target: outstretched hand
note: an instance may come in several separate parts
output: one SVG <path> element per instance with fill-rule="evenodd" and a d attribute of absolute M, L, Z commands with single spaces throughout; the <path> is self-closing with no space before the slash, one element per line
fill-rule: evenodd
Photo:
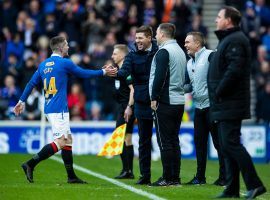
<path fill-rule="evenodd" d="M 20 101 L 19 101 L 13 109 L 13 113 L 14 112 L 16 116 L 20 115 L 23 111 L 25 107 L 25 103 Z"/>
<path fill-rule="evenodd" d="M 114 67 L 111 65 L 104 65 L 103 68 L 104 69 L 106 73 L 105 74 L 106 76 L 115 77 L 117 76 L 117 71 L 118 71 L 116 67 Z"/>

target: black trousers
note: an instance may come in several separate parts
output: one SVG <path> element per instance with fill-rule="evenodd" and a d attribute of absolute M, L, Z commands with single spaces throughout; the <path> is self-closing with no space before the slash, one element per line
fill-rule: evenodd
<path fill-rule="evenodd" d="M 161 158 L 163 169 L 163 178 L 169 181 L 179 180 L 180 174 L 181 156 L 181 152 L 179 142 L 179 131 L 184 110 L 184 105 L 169 105 L 161 103 L 158 103 L 157 110 L 153 112 L 156 130 L 157 137 L 157 141 L 160 149 L 161 154 Z"/>
<path fill-rule="evenodd" d="M 241 143 L 240 139 L 241 133 L 240 131 L 241 127 L 241 120 L 227 120 L 225 121 L 220 121 L 217 123 L 218 131 L 220 142 L 221 149 L 224 154 L 225 158 L 226 174 L 227 187 L 225 191 L 232 194 L 239 194 L 239 190 L 240 186 L 239 179 L 240 171 L 241 171 L 247 190 L 254 189 L 263 185 L 257 174 L 251 158 L 249 154 Z"/>
<path fill-rule="evenodd" d="M 143 177 L 147 178 L 151 178 L 151 156 L 152 144 L 151 140 L 152 136 L 153 120 L 151 119 L 149 119 L 137 118 L 138 122 L 139 142 L 139 162 L 140 172 Z"/>
<path fill-rule="evenodd" d="M 124 113 L 127 106 L 127 103 L 119 103 L 118 106 L 117 112 L 116 127 L 117 127 L 125 123 L 126 123 L 124 117 Z M 134 114 L 132 114 L 127 124 L 126 131 L 126 133 L 132 134 L 133 132 L 134 123 L 135 119 Z"/>
<path fill-rule="evenodd" d="M 197 172 L 196 176 L 201 180 L 205 180 L 205 176 L 207 157 L 207 153 L 208 141 L 209 133 L 210 131 L 212 137 L 214 146 L 218 153 L 219 163 L 219 178 L 221 179 L 225 179 L 225 164 L 224 157 L 220 150 L 220 148 L 217 129 L 216 124 L 210 122 L 209 115 L 209 106 L 208 108 L 200 109 L 195 108 L 194 125 L 194 139 L 196 152 L 197 162 Z"/>

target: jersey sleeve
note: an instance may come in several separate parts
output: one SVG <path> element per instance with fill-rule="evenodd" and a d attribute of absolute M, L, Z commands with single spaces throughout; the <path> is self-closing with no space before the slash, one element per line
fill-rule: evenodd
<path fill-rule="evenodd" d="M 126 81 L 127 85 L 131 85 L 133 83 L 131 75 L 129 75 L 126 79 Z"/>
<path fill-rule="evenodd" d="M 66 64 L 65 65 L 68 72 L 69 73 L 78 77 L 83 78 L 87 78 L 94 77 L 103 76 L 103 70 L 95 70 L 83 69 L 69 60 L 66 60 Z"/>
<path fill-rule="evenodd" d="M 20 98 L 21 101 L 25 102 L 28 97 L 32 91 L 33 88 L 38 85 L 41 81 L 41 77 L 38 70 L 33 74 L 33 75 L 31 79 L 27 84 L 25 88 L 21 97 Z"/>

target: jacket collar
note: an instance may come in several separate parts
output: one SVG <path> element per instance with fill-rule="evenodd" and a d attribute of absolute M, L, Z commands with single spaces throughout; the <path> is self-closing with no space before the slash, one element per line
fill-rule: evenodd
<path fill-rule="evenodd" d="M 194 58 L 193 56 L 189 56 L 193 61 L 197 60 L 197 59 L 201 54 L 203 52 L 207 49 L 206 48 L 205 46 L 203 47 L 197 52 L 196 51 Z"/>
<path fill-rule="evenodd" d="M 158 48 L 157 44 L 155 40 L 151 40 L 153 41 L 150 43 L 152 43 L 151 50 L 149 53 L 150 54 L 154 54 L 158 49 Z M 137 49 L 137 47 L 136 43 L 134 43 L 135 49 L 131 49 L 131 51 L 140 53 L 145 54 L 143 53 L 148 53 L 147 49 L 146 51 L 141 51 Z"/>
<path fill-rule="evenodd" d="M 230 34 L 235 32 L 240 31 L 240 27 L 234 27 L 229 29 L 223 30 L 219 30 L 215 31 L 216 37 L 217 35 L 218 40 L 221 40 Z"/>
<path fill-rule="evenodd" d="M 161 48 L 168 44 L 176 43 L 176 40 L 175 39 L 171 39 L 169 40 L 168 40 L 164 42 L 161 44 L 160 44 L 159 48 Z"/>

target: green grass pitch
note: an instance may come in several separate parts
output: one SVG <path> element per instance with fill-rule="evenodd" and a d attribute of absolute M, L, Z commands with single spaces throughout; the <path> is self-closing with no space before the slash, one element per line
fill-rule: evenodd
<path fill-rule="evenodd" d="M 20 166 L 25 161 L 31 157 L 31 155 L 19 154 L 0 154 L 0 200 L 63 200 L 82 200 L 109 199 L 126 200 L 151 199 L 133 192 L 101 179 L 77 170 L 76 171 L 77 175 L 89 183 L 85 185 L 74 185 L 66 183 L 66 174 L 63 164 L 51 159 L 41 162 L 36 168 L 34 172 L 34 184 L 28 183 Z M 224 188 L 212 185 L 218 174 L 218 165 L 217 161 L 208 161 L 207 166 L 207 184 L 200 186 L 191 186 L 183 185 L 175 187 L 163 187 L 161 188 L 135 185 L 135 182 L 139 176 L 138 158 L 134 158 L 134 171 L 136 178 L 135 180 L 123 180 L 121 182 L 134 188 L 139 189 L 164 199 L 195 200 L 212 199 L 224 189 Z M 74 156 L 74 163 L 82 167 L 111 178 L 118 174 L 121 168 L 121 163 L 118 156 L 111 159 L 88 155 L 90 156 Z M 181 180 L 183 184 L 188 181 L 194 176 L 196 169 L 196 161 L 192 160 L 182 160 L 181 173 Z M 256 164 L 256 168 L 258 173 L 268 190 L 270 190 L 270 164 Z M 160 177 L 162 170 L 160 161 L 152 161 L 152 181 L 156 180 Z M 260 200 L 270 200 L 270 192 L 267 193 L 257 198 Z M 247 191 L 241 179 L 241 193 Z"/>

